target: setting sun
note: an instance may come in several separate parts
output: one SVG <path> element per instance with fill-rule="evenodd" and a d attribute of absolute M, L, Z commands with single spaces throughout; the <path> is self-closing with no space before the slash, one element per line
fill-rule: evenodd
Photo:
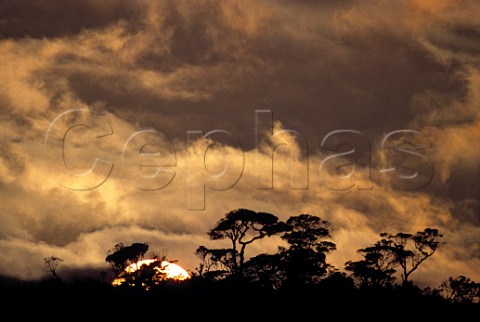
<path fill-rule="evenodd" d="M 167 279 L 181 280 L 185 280 L 191 277 L 188 272 L 178 265 L 167 261 L 161 261 L 160 268 L 156 267 L 155 269 L 162 273 L 166 274 Z M 149 265 L 155 262 L 155 259 L 146 259 L 130 265 L 125 270 L 130 273 L 135 271 L 139 269 L 144 265 Z"/>
<path fill-rule="evenodd" d="M 157 276 L 159 280 L 170 280 L 183 281 L 190 278 L 190 276 L 187 271 L 180 266 L 176 264 L 165 261 L 161 261 L 159 266 L 154 267 L 154 270 L 158 272 Z M 126 273 L 132 273 L 136 271 L 145 265 L 149 265 L 159 260 L 155 259 L 148 259 L 139 261 L 128 266 L 125 270 Z M 120 285 L 125 282 L 125 278 L 121 277 L 117 277 L 112 283 L 112 285 Z"/>

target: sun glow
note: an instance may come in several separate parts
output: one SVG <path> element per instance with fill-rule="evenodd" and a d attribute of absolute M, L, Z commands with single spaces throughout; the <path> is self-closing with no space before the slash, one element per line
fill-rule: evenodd
<path fill-rule="evenodd" d="M 180 266 L 176 264 L 165 261 L 161 261 L 160 265 L 154 267 L 154 270 L 158 272 L 157 277 L 157 281 L 162 280 L 170 280 L 183 281 L 190 278 L 190 276 L 187 271 Z M 138 270 L 143 266 L 151 264 L 159 260 L 151 259 L 146 259 L 132 264 L 125 268 L 125 273 L 127 274 L 132 273 Z M 117 286 L 121 284 L 127 280 L 123 277 L 118 277 L 111 283 Z"/>

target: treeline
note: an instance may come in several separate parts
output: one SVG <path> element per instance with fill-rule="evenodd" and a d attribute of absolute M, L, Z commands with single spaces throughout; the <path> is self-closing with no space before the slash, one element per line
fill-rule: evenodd
<path fill-rule="evenodd" d="M 245 209 L 238 209 L 228 213 L 207 233 L 212 240 L 227 240 L 232 244 L 232 248 L 212 249 L 200 246 L 195 253 L 201 262 L 197 272 L 199 276 L 215 280 L 230 278 L 242 278 L 261 287 L 276 289 L 287 287 L 294 287 L 317 284 L 326 277 L 338 273 L 337 269 L 327 262 L 327 255 L 336 249 L 336 245 L 330 239 L 330 223 L 318 217 L 306 214 L 291 217 L 285 222 L 279 221 L 277 217 L 268 213 L 261 213 Z M 428 228 L 415 234 L 400 233 L 396 234 L 382 233 L 378 242 L 357 252 L 364 256 L 362 260 L 354 262 L 350 261 L 345 264 L 346 269 L 359 287 L 391 287 L 395 280 L 394 275 L 399 268 L 403 285 L 409 284 L 411 275 L 422 263 L 436 252 L 444 244 L 441 240 L 443 236 L 435 229 Z M 261 254 L 245 261 L 245 249 L 257 240 L 278 234 L 288 247 L 279 246 L 276 254 Z"/>
<path fill-rule="evenodd" d="M 290 217 L 284 222 L 273 214 L 244 209 L 230 211 L 207 232 L 211 240 L 227 242 L 228 248 L 208 248 L 200 245 L 195 252 L 200 262 L 193 274 L 190 284 L 214 289 L 239 288 L 271 291 L 283 294 L 287 292 L 294 293 L 299 290 L 308 290 L 328 288 L 330 293 L 340 291 L 344 294 L 357 290 L 371 294 L 394 294 L 391 292 L 415 292 L 419 296 L 442 299 L 451 303 L 477 303 L 480 295 L 480 285 L 464 276 L 450 277 L 436 288 L 419 289 L 411 280 L 411 275 L 444 245 L 443 236 L 437 229 L 430 228 L 414 233 L 380 233 L 378 241 L 367 247 L 358 249 L 358 253 L 362 256 L 362 260 L 345 262 L 344 273 L 328 262 L 328 255 L 337 249 L 330 235 L 331 227 L 330 223 L 316 216 L 305 214 Z M 149 246 L 144 243 L 135 243 L 128 246 L 121 244 L 115 246 L 106 258 L 111 265 L 116 278 L 115 283 L 124 287 L 134 287 L 149 290 L 163 284 L 168 278 L 160 268 L 161 263 L 167 259 L 153 256 L 156 260 L 135 270 L 128 269 L 144 258 Z M 246 250 L 259 240 L 277 235 L 283 241 L 274 254 L 263 253 L 248 259 L 246 257 Z"/>
<path fill-rule="evenodd" d="M 48 294 L 53 298 L 58 295 L 62 298 L 82 294 L 83 300 L 102 301 L 112 300 L 116 303 L 148 302 L 177 303 L 222 303 L 230 306 L 234 302 L 250 303 L 252 307 L 269 302 L 284 306 L 293 303 L 315 305 L 336 305 L 340 303 L 353 307 L 389 308 L 393 309 L 413 307 L 443 310 L 480 310 L 480 284 L 464 276 L 450 277 L 437 287 L 421 289 L 413 283 L 411 277 L 439 248 L 444 246 L 443 235 L 436 229 L 430 227 L 415 233 L 382 233 L 374 244 L 357 250 L 362 258 L 357 261 L 346 261 L 343 272 L 328 262 L 328 255 L 337 249 L 330 235 L 332 225 L 321 218 L 307 214 L 289 217 L 284 223 L 272 214 L 244 209 L 237 209 L 228 213 L 207 232 L 210 239 L 229 246 L 225 248 L 208 248 L 200 245 L 195 252 L 200 262 L 190 279 L 182 281 L 170 278 L 162 267 L 167 256 L 151 256 L 144 265 L 135 265 L 143 259 L 149 248 L 147 243 L 119 244 L 107 253 L 106 261 L 111 264 L 114 280 L 103 271 L 98 279 L 80 279 L 72 283 L 64 283 L 57 271 L 62 259 L 52 256 L 44 260 L 51 275 L 51 279 L 37 283 L 24 283 L 15 287 L 0 285 L 0 289 L 24 299 L 33 294 Z M 275 253 L 264 253 L 250 258 L 246 257 L 247 249 L 260 240 L 277 235 L 281 241 Z"/>
<path fill-rule="evenodd" d="M 321 218 L 307 214 L 290 217 L 286 222 L 279 221 L 278 217 L 268 213 L 257 212 L 246 209 L 238 209 L 228 213 L 207 233 L 212 240 L 228 240 L 232 247 L 226 248 L 210 249 L 204 246 L 199 246 L 195 253 L 200 260 L 200 264 L 196 271 L 196 276 L 211 281 L 245 283 L 258 288 L 280 290 L 313 288 L 326 285 L 339 287 L 344 289 L 379 290 L 390 290 L 407 289 L 416 290 L 419 294 L 442 297 L 453 303 L 478 303 L 480 296 L 480 284 L 475 282 L 464 276 L 450 277 L 437 288 L 420 290 L 411 280 L 411 275 L 441 247 L 446 244 L 442 240 L 443 236 L 437 229 L 427 228 L 414 234 L 406 233 L 381 233 L 377 242 L 357 251 L 363 258 L 358 261 L 347 261 L 344 268 L 347 273 L 341 272 L 327 261 L 327 255 L 337 248 L 330 235 L 331 224 Z M 275 235 L 280 236 L 287 246 L 279 246 L 276 254 L 261 254 L 245 261 L 245 249 L 257 240 Z M 399 275 L 400 281 L 395 277 Z"/>

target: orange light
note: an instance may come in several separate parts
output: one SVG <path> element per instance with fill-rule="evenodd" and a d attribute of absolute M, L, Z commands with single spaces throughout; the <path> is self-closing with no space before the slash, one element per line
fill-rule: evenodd
<path fill-rule="evenodd" d="M 165 279 L 170 279 L 179 281 L 183 281 L 190 278 L 190 274 L 180 266 L 176 264 L 166 261 L 162 261 L 159 267 L 155 267 L 154 269 L 159 272 L 159 276 L 165 274 Z M 155 259 L 146 259 L 132 264 L 125 268 L 125 273 L 132 273 L 139 269 L 144 265 L 149 265 L 159 260 Z M 118 286 L 125 282 L 125 278 L 121 277 L 117 277 L 111 284 L 115 286 Z"/>

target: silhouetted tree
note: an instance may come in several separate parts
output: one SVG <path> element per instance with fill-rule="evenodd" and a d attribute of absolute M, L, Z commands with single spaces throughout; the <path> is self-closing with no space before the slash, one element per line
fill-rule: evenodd
<path fill-rule="evenodd" d="M 153 261 L 150 263 L 144 263 L 138 267 L 134 270 L 128 270 L 124 272 L 121 276 L 124 280 L 122 283 L 123 286 L 127 286 L 140 288 L 148 290 L 166 280 L 166 273 L 162 269 L 162 263 L 166 258 L 153 258 Z"/>
<path fill-rule="evenodd" d="M 212 259 L 208 249 L 205 246 L 201 245 L 196 249 L 195 253 L 196 257 L 200 259 L 200 263 L 198 267 L 196 269 L 198 276 L 203 277 L 204 277 L 204 273 L 208 273 L 214 264 L 215 264 Z"/>
<path fill-rule="evenodd" d="M 361 287 L 383 287 L 392 285 L 395 278 L 393 275 L 396 271 L 394 268 L 397 264 L 394 256 L 390 249 L 392 242 L 384 239 L 382 239 L 372 246 L 357 250 L 357 252 L 363 255 L 364 259 L 356 262 L 349 261 L 345 263 L 345 269 L 351 272 L 353 277 L 358 285 Z"/>
<path fill-rule="evenodd" d="M 152 254 L 150 262 L 144 262 L 140 263 L 143 259 L 149 248 L 148 244 L 144 243 L 136 243 L 126 246 L 122 243 L 116 245 L 109 253 L 110 253 L 106 258 L 107 262 L 111 263 L 114 272 L 116 276 L 115 283 L 125 286 L 141 288 L 147 290 L 165 280 L 166 278 L 166 274 L 163 269 L 162 262 L 166 260 L 166 256 L 159 257 L 159 256 Z"/>
<path fill-rule="evenodd" d="M 440 292 L 442 296 L 453 303 L 467 303 L 478 302 L 480 299 L 480 284 L 473 281 L 469 278 L 465 276 L 459 276 L 455 278 L 451 277 L 440 285 Z"/>
<path fill-rule="evenodd" d="M 401 276 L 403 285 L 408 285 L 410 276 L 423 262 L 434 254 L 436 250 L 445 244 L 439 240 L 444 236 L 440 234 L 437 229 L 427 228 L 424 231 L 418 232 L 414 235 L 405 233 L 398 233 L 394 235 L 387 233 L 379 234 L 383 238 L 371 246 L 358 251 L 364 256 L 364 260 L 346 263 L 346 269 L 351 271 L 358 284 L 362 286 L 385 286 L 391 284 L 394 280 L 395 268 L 399 266 L 402 270 Z"/>
<path fill-rule="evenodd" d="M 227 254 L 231 255 L 231 265 L 225 265 L 230 268 L 233 275 L 242 275 L 245 258 L 245 250 L 248 245 L 259 239 L 285 231 L 286 227 L 283 223 L 279 222 L 277 217 L 271 214 L 262 212 L 257 212 L 246 209 L 237 209 L 228 213 L 216 224 L 214 228 L 209 231 L 208 234 L 212 240 L 218 240 L 227 239 L 231 241 L 232 246 L 231 251 Z"/>
<path fill-rule="evenodd" d="M 396 263 L 402 268 L 402 272 L 401 276 L 403 285 L 408 285 L 410 275 L 427 259 L 433 255 L 438 248 L 442 247 L 445 243 L 440 241 L 443 236 L 439 232 L 437 229 L 427 228 L 422 231 L 418 232 L 414 235 L 404 233 L 400 233 L 393 235 L 386 233 L 382 233 L 381 235 L 385 240 L 385 244 L 389 245 L 389 249 L 393 256 L 395 264 Z"/>
<path fill-rule="evenodd" d="M 326 254 L 336 249 L 336 245 L 334 243 L 324 240 L 330 236 L 329 231 L 331 225 L 326 221 L 318 217 L 306 214 L 297 216 L 293 216 L 288 219 L 286 223 L 289 228 L 287 232 L 283 234 L 282 238 L 289 244 L 289 248 L 279 247 L 279 252 L 281 267 L 285 275 L 287 285 L 292 286 L 318 283 L 326 274 L 332 266 L 326 263 Z"/>
<path fill-rule="evenodd" d="M 113 270 L 117 275 L 122 272 L 130 265 L 138 262 L 143 259 L 143 257 L 148 250 L 149 246 L 145 243 L 133 243 L 132 245 L 126 246 L 122 243 L 116 245 L 109 253 L 105 260 L 111 264 Z"/>
<path fill-rule="evenodd" d="M 232 274 L 234 269 L 233 265 L 234 261 L 233 250 L 231 249 L 209 249 L 204 246 L 199 246 L 194 254 L 202 261 L 197 269 L 199 276 L 207 278 L 213 280 L 217 280 Z"/>
<path fill-rule="evenodd" d="M 48 270 L 51 272 L 55 279 L 56 279 L 59 281 L 61 280 L 59 276 L 58 276 L 56 272 L 60 262 L 63 262 L 63 259 L 53 256 L 51 256 L 43 259 L 46 265 Z"/>
<path fill-rule="evenodd" d="M 245 276 L 249 276 L 248 277 L 251 283 L 260 287 L 270 289 L 277 289 L 281 287 L 284 282 L 286 278 L 284 270 L 282 268 L 282 259 L 280 254 L 261 254 L 252 258 L 246 262 L 245 267 Z"/>

